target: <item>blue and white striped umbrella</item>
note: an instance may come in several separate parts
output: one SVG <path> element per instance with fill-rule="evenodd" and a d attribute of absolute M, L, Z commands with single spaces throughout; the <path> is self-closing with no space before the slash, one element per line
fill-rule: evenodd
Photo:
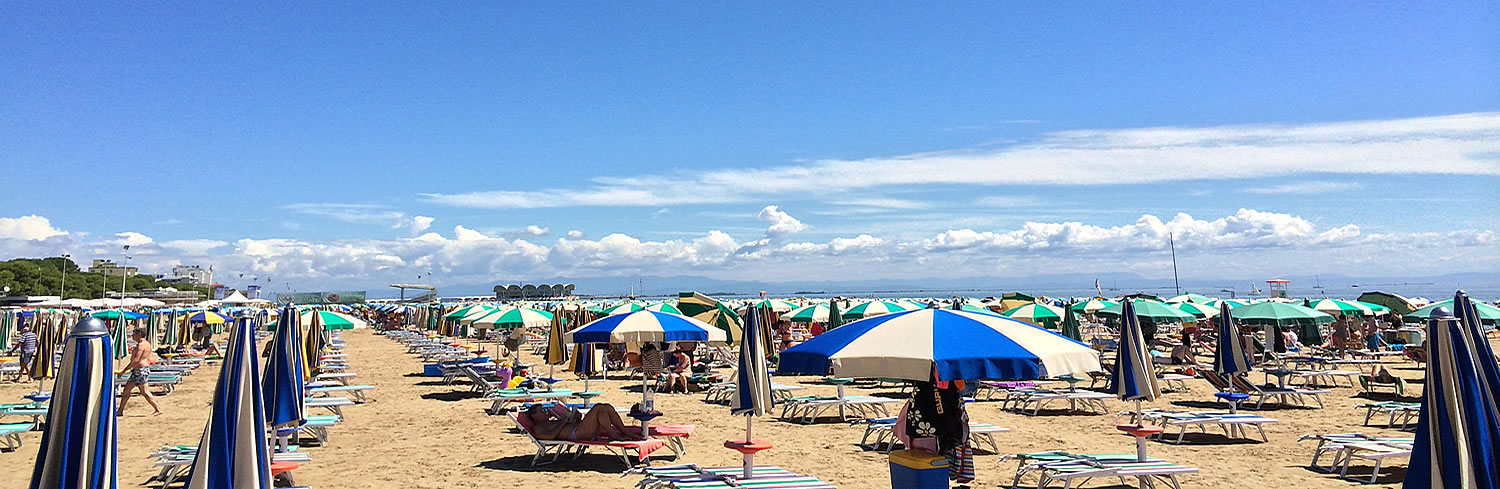
<path fill-rule="evenodd" d="M 214 393 L 210 416 L 193 462 L 186 489 L 272 489 L 266 431 L 266 421 L 253 331 L 247 318 L 232 320 L 228 349 Z"/>
<path fill-rule="evenodd" d="M 112 339 L 105 324 L 97 318 L 86 318 L 76 324 L 66 340 L 60 370 L 53 386 L 53 395 L 29 489 L 114 489 L 118 487 L 117 468 L 117 439 L 113 377 Z"/>
<path fill-rule="evenodd" d="M 1007 317 L 944 309 L 923 309 L 886 314 L 849 323 L 781 352 L 778 372 L 855 377 L 885 377 L 930 382 L 934 373 L 942 380 L 993 379 L 1035 379 L 1069 374 L 1080 375 L 1100 370 L 1098 353 L 1088 346 L 1053 332 Z"/>
<path fill-rule="evenodd" d="M 1123 401 L 1136 400 L 1137 416 L 1140 410 L 1140 402 L 1154 400 L 1161 395 L 1149 351 L 1149 347 L 1141 330 L 1139 318 L 1135 315 L 1133 300 L 1126 299 L 1121 310 L 1119 349 L 1115 368 L 1111 375 L 1109 390 L 1118 396 Z"/>
<path fill-rule="evenodd" d="M 1233 306 L 1227 301 L 1220 301 L 1220 312 L 1215 319 L 1217 327 L 1218 341 L 1214 356 L 1214 372 L 1224 376 L 1232 376 L 1251 371 L 1250 359 L 1246 352 L 1238 330 L 1230 312 Z"/>
<path fill-rule="evenodd" d="M 714 343 L 722 343 L 726 341 L 726 335 L 724 331 L 698 320 L 675 314 L 653 311 L 641 310 L 629 313 L 613 315 L 598 319 L 567 333 L 568 341 L 575 343 L 675 342 L 682 341 L 698 341 Z"/>
<path fill-rule="evenodd" d="M 284 425 L 301 426 L 305 421 L 305 383 L 302 344 L 298 322 L 299 319 L 294 307 L 287 306 L 279 317 L 286 327 L 278 327 L 273 334 L 271 354 L 267 360 L 264 383 L 264 398 L 269 425 L 276 427 Z"/>
<path fill-rule="evenodd" d="M 762 337 L 766 334 L 761 323 L 761 314 L 754 310 L 758 305 L 752 305 L 745 315 L 744 339 L 741 343 L 736 382 L 736 390 L 730 402 L 731 414 L 735 415 L 758 416 L 764 415 L 772 409 L 774 403 L 771 394 L 771 384 L 765 361 L 766 354 Z M 747 421 L 747 440 L 749 440 L 749 426 Z"/>
<path fill-rule="evenodd" d="M 1500 467 L 1495 463 L 1500 444 L 1500 369 L 1481 327 L 1477 310 L 1464 292 L 1459 291 L 1453 303 L 1457 317 L 1436 314 L 1428 321 L 1426 379 L 1425 390 L 1410 463 L 1405 477 L 1405 487 L 1443 489 L 1500 487 Z"/>

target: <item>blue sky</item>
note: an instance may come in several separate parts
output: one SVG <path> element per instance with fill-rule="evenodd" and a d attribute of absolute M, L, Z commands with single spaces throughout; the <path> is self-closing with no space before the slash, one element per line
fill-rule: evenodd
<path fill-rule="evenodd" d="M 1426 243 L 1410 256 L 1494 270 L 1500 176 L 1500 7 L 1493 2 L 1369 3 L 1357 7 L 1319 2 L 1090 5 L 839 3 L 747 4 L 460 5 L 285 4 L 129 6 L 5 4 L 0 17 L 0 166 L 9 185 L 0 198 L 0 253 L 19 256 L 67 250 L 106 257 L 125 242 L 161 245 L 149 263 L 207 262 L 246 273 L 283 274 L 313 283 L 374 282 L 425 268 L 462 283 L 527 277 L 665 272 L 776 279 L 809 266 L 857 266 L 865 277 L 940 276 L 973 259 L 1033 260 L 1067 270 L 1153 268 L 1161 228 L 1202 238 L 1187 242 L 1211 262 L 1249 274 L 1278 271 L 1266 264 L 1325 262 L 1344 273 L 1424 273 L 1352 257 L 1390 242 Z M 944 232 L 967 230 L 989 237 L 958 252 L 932 244 Z M 881 242 L 858 260 L 832 243 L 862 235 Z M 1146 214 L 1168 223 L 1181 212 L 1208 227 L 1192 231 L 1190 223 L 1132 228 Z M 488 245 L 459 251 L 460 226 Z M 966 274 L 1014 274 L 1015 270 L 964 268 Z M 1027 222 L 1063 230 L 1026 234 Z M 639 243 L 603 239 L 624 232 Z M 1338 239 L 1321 234 L 1353 224 Z M 449 242 L 422 244 L 427 232 Z M 1032 257 L 1040 247 L 1064 253 Z"/>

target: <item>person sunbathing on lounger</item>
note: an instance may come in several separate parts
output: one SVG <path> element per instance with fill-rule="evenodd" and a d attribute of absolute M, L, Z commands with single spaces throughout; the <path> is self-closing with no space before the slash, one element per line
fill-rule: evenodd
<path fill-rule="evenodd" d="M 570 408 L 564 413 L 560 415 L 544 404 L 532 404 L 525 413 L 533 422 L 535 436 L 540 439 L 576 441 L 592 441 L 598 439 L 601 433 L 606 435 L 609 439 L 622 441 L 635 439 L 627 431 L 622 419 L 612 405 L 602 403 L 593 405 L 587 413 L 582 413 L 575 408 Z"/>

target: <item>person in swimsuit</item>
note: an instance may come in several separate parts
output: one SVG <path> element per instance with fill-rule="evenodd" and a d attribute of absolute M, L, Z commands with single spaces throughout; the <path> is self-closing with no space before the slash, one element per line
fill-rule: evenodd
<path fill-rule="evenodd" d="M 603 403 L 593 405 L 587 413 L 582 413 L 574 407 L 560 414 L 545 404 L 538 403 L 529 406 L 524 414 L 531 419 L 533 426 L 533 433 L 538 439 L 553 440 L 584 441 L 597 440 L 602 433 L 612 440 L 625 440 L 640 439 L 631 437 L 616 409 L 611 404 Z"/>
<path fill-rule="evenodd" d="M 130 374 L 127 383 L 123 386 L 118 408 L 117 415 L 123 415 L 125 405 L 132 395 L 132 391 L 137 391 L 154 410 L 153 416 L 163 414 L 152 393 L 147 389 L 148 373 L 148 367 L 153 363 L 150 357 L 154 347 L 151 342 L 147 340 L 145 329 L 135 329 L 130 337 L 137 343 L 131 350 L 129 360 L 116 375 L 128 370 Z"/>

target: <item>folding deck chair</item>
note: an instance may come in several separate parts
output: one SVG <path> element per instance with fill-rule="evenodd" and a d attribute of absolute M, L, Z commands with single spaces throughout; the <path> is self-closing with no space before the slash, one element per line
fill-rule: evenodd
<path fill-rule="evenodd" d="M 629 459 L 633 453 L 640 463 L 649 465 L 649 457 L 652 452 L 667 446 L 667 442 L 659 439 L 620 441 L 593 441 L 547 440 L 536 438 L 534 430 L 534 425 L 528 417 L 519 412 L 512 412 L 508 414 L 521 430 L 538 448 L 531 462 L 532 466 L 554 463 L 563 453 L 572 453 L 574 459 L 580 456 L 590 448 L 602 448 L 620 457 L 627 467 L 633 467 L 637 464 Z M 550 454 L 551 460 L 542 463 L 542 458 Z"/>

